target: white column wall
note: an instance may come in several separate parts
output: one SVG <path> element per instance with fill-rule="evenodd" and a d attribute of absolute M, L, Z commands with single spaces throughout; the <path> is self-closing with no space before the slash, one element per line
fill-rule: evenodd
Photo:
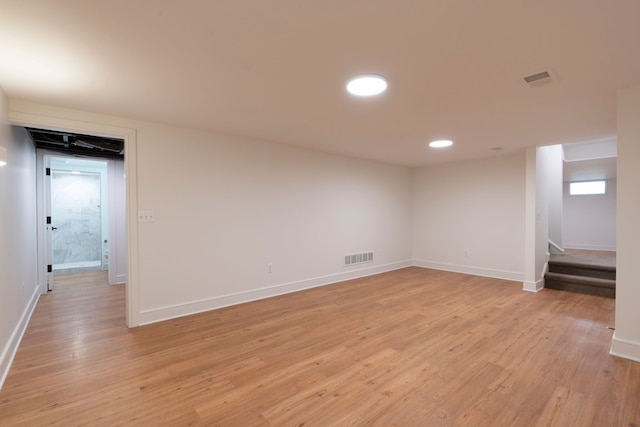
<path fill-rule="evenodd" d="M 558 146 L 547 146 L 545 147 L 530 147 L 527 151 L 527 183 L 526 198 L 527 202 L 526 215 L 526 277 L 523 284 L 523 289 L 532 292 L 538 292 L 544 288 L 544 276 L 546 272 L 549 252 L 548 243 L 550 237 L 551 221 L 555 222 L 559 221 L 562 207 L 551 206 L 561 198 L 562 182 L 560 172 L 562 165 L 562 158 Z M 553 220 L 549 219 L 553 215 Z"/>
<path fill-rule="evenodd" d="M 560 247 L 564 247 L 563 236 L 563 212 L 564 208 L 563 203 L 563 150 L 561 145 L 550 146 L 544 147 L 548 164 L 547 169 L 548 201 L 548 239 L 552 241 Z"/>
<path fill-rule="evenodd" d="M 537 189 L 538 185 L 537 178 L 537 165 L 538 151 L 536 147 L 530 147 L 526 149 L 525 183 L 525 254 L 524 252 L 525 276 L 523 282 L 523 290 L 533 292 L 537 292 L 543 289 L 544 285 L 538 266 L 537 236 L 537 232 L 539 228 L 538 224 Z"/>
<path fill-rule="evenodd" d="M 618 123 L 617 192 L 617 230 L 616 234 L 617 248 L 616 311 L 615 333 L 612 342 L 611 353 L 629 359 L 640 361 L 640 223 L 640 192 L 638 188 L 640 181 L 640 123 L 640 86 L 618 91 Z"/>
<path fill-rule="evenodd" d="M 109 211 L 109 284 L 121 284 L 126 282 L 127 241 L 126 237 L 126 203 L 125 180 L 125 166 L 124 161 L 118 160 L 109 160 L 108 167 L 108 177 L 109 183 L 108 187 Z"/>

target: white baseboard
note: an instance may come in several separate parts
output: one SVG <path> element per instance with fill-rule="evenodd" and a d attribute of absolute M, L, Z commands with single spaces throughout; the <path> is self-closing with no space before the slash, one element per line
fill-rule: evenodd
<path fill-rule="evenodd" d="M 597 245 L 579 244 L 573 244 L 569 243 L 564 245 L 564 249 L 588 250 L 601 251 L 605 251 L 616 252 L 616 246 Z"/>
<path fill-rule="evenodd" d="M 616 337 L 616 333 L 614 332 L 611 345 L 610 354 L 619 357 L 635 361 L 640 363 L 640 343 L 636 342 L 633 342 L 622 339 Z"/>
<path fill-rule="evenodd" d="M 531 292 L 535 292 L 535 293 L 539 292 L 544 289 L 545 285 L 544 278 L 546 274 L 549 270 L 549 266 L 548 261 L 551 256 L 548 252 L 546 257 L 547 261 L 544 263 L 543 268 L 541 272 L 541 279 L 534 281 L 529 281 L 523 280 L 523 291 Z"/>
<path fill-rule="evenodd" d="M 8 341 L 5 345 L 0 357 L 0 389 L 1 389 L 8 374 L 12 363 L 22 338 L 27 328 L 30 319 L 37 304 L 40 294 L 40 290 L 39 286 L 35 286 L 33 293 L 26 306 Z"/>
<path fill-rule="evenodd" d="M 117 275 L 115 278 L 115 282 L 113 283 L 108 283 L 111 285 L 116 285 L 125 284 L 126 282 L 126 274 L 120 274 L 122 275 Z"/>
<path fill-rule="evenodd" d="M 517 281 L 524 281 L 524 273 L 513 272 L 476 267 L 452 264 L 433 261 L 421 260 L 413 260 L 413 265 L 419 267 L 473 275 L 478 276 L 495 278 L 504 280 Z"/>
<path fill-rule="evenodd" d="M 523 281 L 523 289 L 524 291 L 533 292 L 540 292 L 543 288 L 544 290 L 544 279 L 540 279 L 540 280 L 534 282 L 528 281 Z"/>
<path fill-rule="evenodd" d="M 313 278 L 242 292 L 224 295 L 196 301 L 153 309 L 141 311 L 138 317 L 140 325 L 148 324 L 221 308 L 290 293 L 321 286 L 395 270 L 412 266 L 412 262 L 409 260 L 347 271 L 346 272 Z"/>

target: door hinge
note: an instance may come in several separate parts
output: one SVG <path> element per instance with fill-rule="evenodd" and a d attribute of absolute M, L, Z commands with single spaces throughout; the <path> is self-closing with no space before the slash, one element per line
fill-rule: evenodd
<path fill-rule="evenodd" d="M 52 272 L 52 265 L 48 264 L 50 265 L 47 265 L 47 272 L 50 273 Z"/>
<path fill-rule="evenodd" d="M 51 168 L 47 167 L 46 170 L 46 176 L 51 176 Z"/>

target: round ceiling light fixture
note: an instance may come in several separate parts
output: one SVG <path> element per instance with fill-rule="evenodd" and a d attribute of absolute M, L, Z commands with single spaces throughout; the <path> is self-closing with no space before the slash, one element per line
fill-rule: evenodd
<path fill-rule="evenodd" d="M 429 143 L 429 147 L 436 148 L 442 148 L 451 146 L 454 143 L 450 140 L 435 140 Z"/>
<path fill-rule="evenodd" d="M 377 95 L 385 91 L 387 87 L 387 82 L 385 77 L 377 74 L 364 74 L 355 77 L 349 81 L 346 87 L 348 92 L 354 95 L 364 97 Z"/>

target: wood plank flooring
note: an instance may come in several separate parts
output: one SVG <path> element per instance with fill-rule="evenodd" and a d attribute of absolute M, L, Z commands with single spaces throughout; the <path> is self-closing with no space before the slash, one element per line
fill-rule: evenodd
<path fill-rule="evenodd" d="M 72 291 L 77 291 L 79 286 L 81 287 L 88 288 L 98 287 L 108 285 L 108 271 L 93 271 L 89 272 L 84 272 L 66 275 L 54 276 L 54 293 Z"/>
<path fill-rule="evenodd" d="M 0 426 L 80 425 L 101 426 L 133 425 L 150 426 L 530 426 L 640 426 L 640 364 L 608 355 L 614 318 L 614 299 L 549 290 L 535 294 L 522 291 L 519 283 L 411 267 L 392 272 L 132 329 L 124 325 L 124 286 L 75 286 L 42 296 L 0 395 Z"/>

